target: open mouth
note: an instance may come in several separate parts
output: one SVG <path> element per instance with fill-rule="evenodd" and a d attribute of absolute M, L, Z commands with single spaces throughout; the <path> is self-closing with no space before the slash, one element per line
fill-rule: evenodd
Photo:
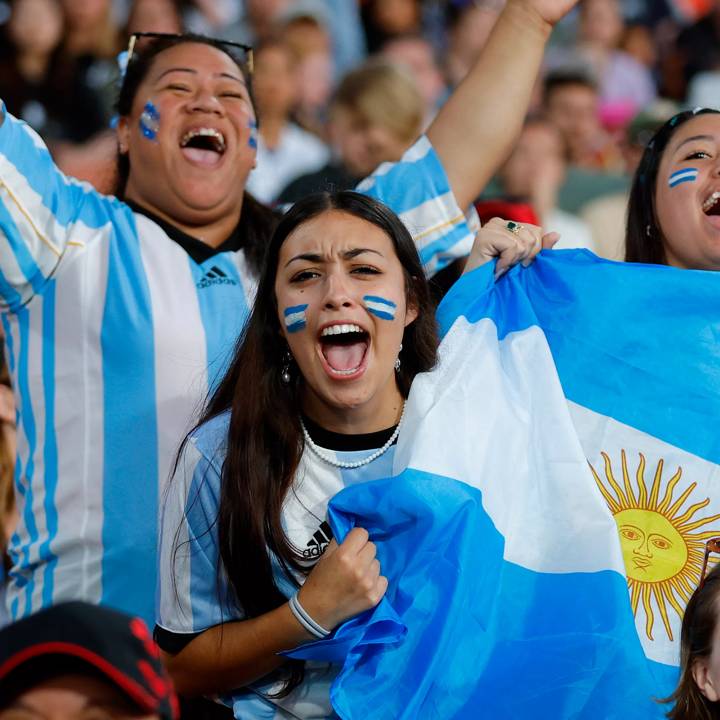
<path fill-rule="evenodd" d="M 704 213 L 709 216 L 716 216 L 720 215 L 720 190 L 719 190 L 712 193 L 703 203 L 702 208 Z"/>
<path fill-rule="evenodd" d="M 321 352 L 328 370 L 334 376 L 352 378 L 363 370 L 370 342 L 369 334 L 359 326 L 354 324 L 337 324 L 325 327 L 321 332 L 319 339 Z"/>
<path fill-rule="evenodd" d="M 213 128 L 194 128 L 186 132 L 181 139 L 180 144 L 184 156 L 189 160 L 198 164 L 205 165 L 213 165 L 217 163 L 225 152 L 226 144 L 223 134 Z"/>

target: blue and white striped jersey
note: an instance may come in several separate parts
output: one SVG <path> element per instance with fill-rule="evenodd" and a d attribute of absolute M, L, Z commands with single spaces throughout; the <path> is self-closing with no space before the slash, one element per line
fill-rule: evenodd
<path fill-rule="evenodd" d="M 217 524 L 221 478 L 230 414 L 228 410 L 204 424 L 193 433 L 183 451 L 175 477 L 171 480 L 162 515 L 159 557 L 160 564 L 158 618 L 158 626 L 175 634 L 195 634 L 224 622 L 244 618 L 242 611 L 222 600 L 227 594 L 227 585 L 218 584 L 218 570 L 221 566 L 218 547 Z M 288 540 L 312 562 L 322 553 L 330 531 L 325 522 L 329 500 L 343 488 L 353 484 L 394 476 L 395 445 L 368 465 L 353 469 L 339 469 L 322 462 L 307 448 L 301 459 L 292 491 L 288 493 L 283 504 L 282 521 Z M 282 676 L 274 675 L 222 698 L 224 703 L 233 707 L 235 717 L 258 720 L 288 718 L 334 718 L 329 696 L 330 686 L 339 668 L 325 664 L 309 663 L 303 683 L 285 698 L 266 698 L 280 689 Z M 373 449 L 358 451 L 324 451 L 330 456 L 345 462 L 357 461 L 373 453 Z M 275 578 L 279 589 L 289 598 L 297 588 L 276 563 Z M 304 577 L 297 575 L 296 580 L 301 583 Z"/>
<path fill-rule="evenodd" d="M 16 490 L 21 521 L 10 548 L 13 563 L 7 596 L 10 614 L 17 618 L 64 599 L 103 603 L 154 621 L 158 501 L 180 440 L 184 437 L 214 380 L 219 377 L 252 303 L 256 285 L 243 251 L 216 252 L 199 263 L 157 223 L 123 203 L 60 174 L 38 135 L 7 113 L 0 129 L 0 297 L 7 355 L 19 410 Z M 427 139 L 421 138 L 397 164 L 383 166 L 361 189 L 390 205 L 402 218 L 415 237 L 426 269 L 431 273 L 470 251 L 473 235 L 456 204 L 440 162 Z"/>

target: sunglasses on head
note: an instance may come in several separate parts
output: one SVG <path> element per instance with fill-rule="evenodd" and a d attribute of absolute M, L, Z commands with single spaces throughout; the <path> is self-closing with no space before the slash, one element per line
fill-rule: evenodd
<path fill-rule="evenodd" d="M 182 34 L 166 33 L 144 32 L 135 32 L 130 35 L 127 50 L 127 63 L 130 63 L 134 52 L 139 43 L 146 41 L 191 39 L 193 36 Z M 231 57 L 235 57 L 239 55 L 241 60 L 245 65 L 249 73 L 253 74 L 253 51 L 252 47 L 245 44 L 211 38 L 206 39 L 226 50 Z"/>

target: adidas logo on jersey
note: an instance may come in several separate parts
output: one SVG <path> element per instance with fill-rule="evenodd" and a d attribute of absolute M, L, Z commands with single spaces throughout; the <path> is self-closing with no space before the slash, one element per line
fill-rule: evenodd
<path fill-rule="evenodd" d="M 217 266 L 210 268 L 196 285 L 198 289 L 203 289 L 214 285 L 218 285 L 222 284 L 227 285 L 238 285 L 237 281 L 227 276 L 227 275 L 222 269 Z"/>
<path fill-rule="evenodd" d="M 308 543 L 306 549 L 303 550 L 303 557 L 307 559 L 312 559 L 319 558 L 324 552 L 333 537 L 332 530 L 327 522 L 323 521 Z"/>

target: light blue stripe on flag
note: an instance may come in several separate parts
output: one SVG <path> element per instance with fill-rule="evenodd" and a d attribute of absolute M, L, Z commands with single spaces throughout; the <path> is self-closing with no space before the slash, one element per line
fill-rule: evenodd
<path fill-rule="evenodd" d="M 668 183 L 670 187 L 674 187 L 684 182 L 693 181 L 697 179 L 698 175 L 698 170 L 694 168 L 687 168 L 687 169 L 676 171 L 669 176 Z"/>

